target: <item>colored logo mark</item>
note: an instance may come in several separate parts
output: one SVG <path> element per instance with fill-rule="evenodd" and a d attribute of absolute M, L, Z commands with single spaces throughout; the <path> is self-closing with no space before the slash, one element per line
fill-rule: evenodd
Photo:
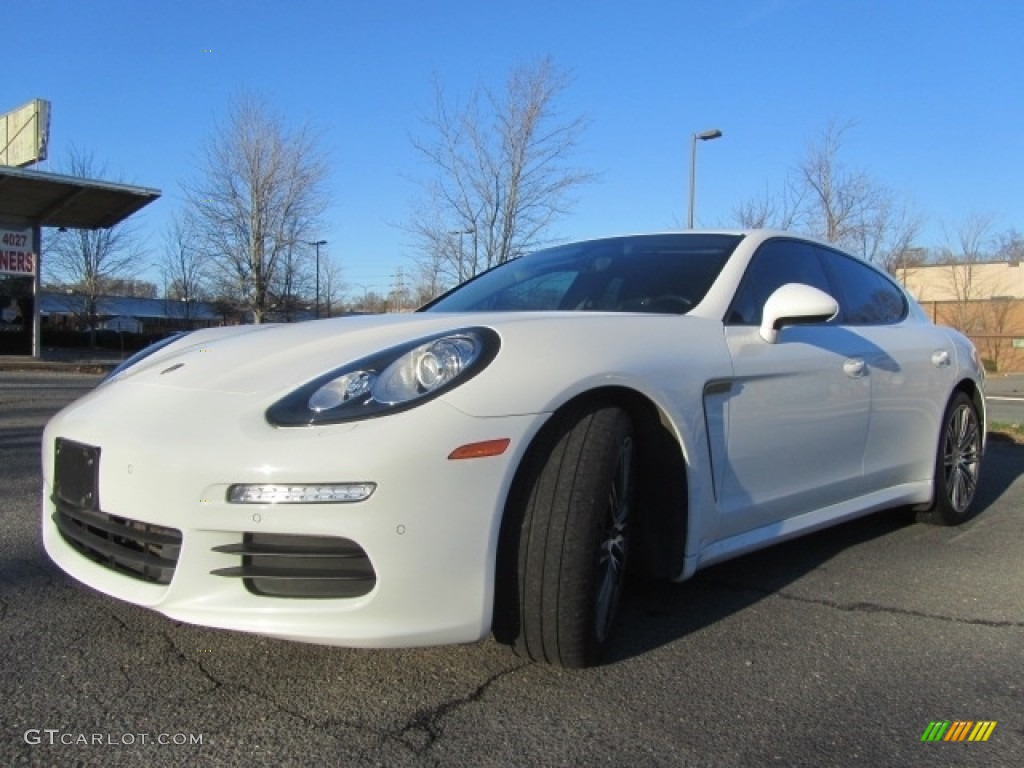
<path fill-rule="evenodd" d="M 941 741 L 952 742 L 975 741 L 979 742 L 988 740 L 997 724 L 997 721 L 945 721 L 931 721 L 921 736 L 921 742 L 936 742 Z"/>

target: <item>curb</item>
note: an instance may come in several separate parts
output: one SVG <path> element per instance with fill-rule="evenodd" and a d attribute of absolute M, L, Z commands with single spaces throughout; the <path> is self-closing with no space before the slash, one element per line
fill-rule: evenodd
<path fill-rule="evenodd" d="M 102 375 L 110 372 L 117 366 L 118 362 L 92 361 L 62 362 L 31 359 L 0 358 L 0 371 L 28 371 L 66 373 L 78 373 Z"/>

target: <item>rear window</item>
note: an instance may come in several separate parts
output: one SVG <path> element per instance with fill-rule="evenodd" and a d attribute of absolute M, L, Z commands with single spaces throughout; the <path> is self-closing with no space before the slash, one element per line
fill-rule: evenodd
<path fill-rule="evenodd" d="M 901 291 L 884 276 L 870 267 L 842 254 L 826 251 L 826 263 L 833 272 L 842 295 L 841 305 L 841 323 L 852 325 L 877 325 L 898 323 L 906 317 L 908 310 L 907 303 Z"/>

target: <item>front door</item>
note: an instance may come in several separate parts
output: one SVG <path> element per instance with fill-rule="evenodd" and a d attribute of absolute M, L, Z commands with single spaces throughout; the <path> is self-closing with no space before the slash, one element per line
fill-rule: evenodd
<path fill-rule="evenodd" d="M 752 257 L 725 321 L 725 336 L 733 367 L 732 379 L 714 383 L 706 402 L 709 421 L 720 434 L 711 436 L 716 492 L 720 517 L 715 538 L 720 540 L 855 497 L 863 487 L 863 455 L 869 426 L 871 388 L 867 341 L 840 325 L 826 324 L 786 327 L 772 344 L 762 339 L 758 331 L 765 301 L 778 288 L 787 283 L 802 283 L 835 295 L 817 252 L 802 242 L 781 238 L 765 242 Z"/>

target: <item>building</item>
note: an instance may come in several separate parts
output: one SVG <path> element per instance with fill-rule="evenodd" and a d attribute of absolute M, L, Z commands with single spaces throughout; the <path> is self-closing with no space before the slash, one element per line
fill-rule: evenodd
<path fill-rule="evenodd" d="M 39 356 L 41 346 L 40 259 L 43 228 L 93 229 L 112 227 L 160 197 L 159 190 L 0 166 L 0 355 L 6 354 Z M 16 161 L 17 165 L 29 164 L 42 156 L 37 152 Z"/>
<path fill-rule="evenodd" d="M 990 372 L 1024 372 L 1024 270 L 1019 261 L 1001 261 L 931 265 L 900 269 L 897 275 L 935 322 L 955 327 L 973 340 Z"/>
<path fill-rule="evenodd" d="M 210 302 L 149 298 L 121 297 L 99 297 L 96 306 L 97 327 L 103 329 L 152 335 L 179 330 L 191 330 L 225 324 L 229 319 L 218 314 L 215 305 Z M 87 297 L 72 293 L 43 292 L 39 296 L 39 310 L 44 330 L 87 330 Z"/>

